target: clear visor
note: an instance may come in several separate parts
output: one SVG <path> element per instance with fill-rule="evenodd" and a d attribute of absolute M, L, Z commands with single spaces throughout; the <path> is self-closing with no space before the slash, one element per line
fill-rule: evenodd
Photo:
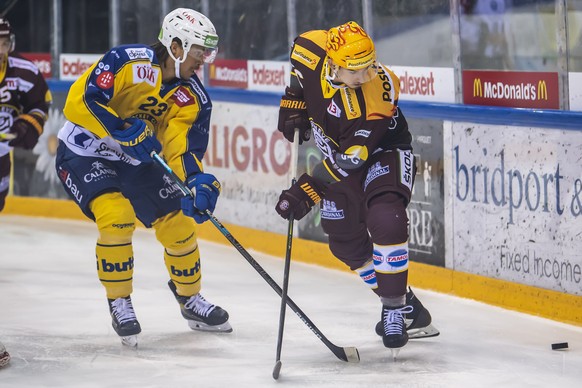
<path fill-rule="evenodd" d="M 334 81 L 343 83 L 351 87 L 358 86 L 370 81 L 377 75 L 378 71 L 376 63 L 375 62 L 367 67 L 362 69 L 354 70 L 347 69 L 342 67 L 338 67 L 336 72 Z"/>
<path fill-rule="evenodd" d="M 210 48 L 198 46 L 192 46 L 188 52 L 188 56 L 189 56 L 199 61 L 206 63 L 210 63 L 214 62 L 216 56 L 218 51 L 218 47 Z"/>

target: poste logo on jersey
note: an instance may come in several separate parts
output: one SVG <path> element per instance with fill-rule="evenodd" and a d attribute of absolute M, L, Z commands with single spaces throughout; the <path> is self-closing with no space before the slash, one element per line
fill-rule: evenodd
<path fill-rule="evenodd" d="M 136 84 L 144 82 L 152 86 L 156 85 L 159 74 L 159 69 L 155 68 L 148 64 L 133 64 L 132 68 L 133 72 L 133 83 Z"/>

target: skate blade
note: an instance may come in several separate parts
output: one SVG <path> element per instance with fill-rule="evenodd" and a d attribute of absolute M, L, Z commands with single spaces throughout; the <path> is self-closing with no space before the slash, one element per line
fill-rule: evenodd
<path fill-rule="evenodd" d="M 406 330 L 409 336 L 409 339 L 417 339 L 433 337 L 440 335 L 440 333 L 431 323 L 427 326 L 422 328 L 418 328 Z"/>
<path fill-rule="evenodd" d="M 129 336 L 124 336 L 120 337 L 121 339 L 122 345 L 132 348 L 137 348 L 138 344 L 137 335 L 131 335 Z"/>
<path fill-rule="evenodd" d="M 0 368 L 5 366 L 8 365 L 8 364 L 10 360 L 10 355 L 6 352 L 2 354 L 0 354 Z"/>
<path fill-rule="evenodd" d="M 391 353 L 392 355 L 393 361 L 396 361 L 396 359 L 401 349 L 402 348 L 390 348 Z"/>
<path fill-rule="evenodd" d="M 214 332 L 229 333 L 233 331 L 232 327 L 228 321 L 222 324 L 218 325 L 208 325 L 204 323 L 192 320 L 188 320 L 189 327 L 193 330 L 209 332 Z"/>

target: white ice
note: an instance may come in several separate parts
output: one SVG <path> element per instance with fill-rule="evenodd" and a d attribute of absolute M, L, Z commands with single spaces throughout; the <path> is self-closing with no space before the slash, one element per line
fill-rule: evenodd
<path fill-rule="evenodd" d="M 229 334 L 202 333 L 190 330 L 166 284 L 168 277 L 162 260 L 162 250 L 151 231 L 142 229 L 136 232 L 134 241 L 135 261 L 133 303 L 142 328 L 138 350 L 123 348 L 111 326 L 104 291 L 97 279 L 94 256 L 96 227 L 89 222 L 0 215 L 0 338 L 12 356 L 10 365 L 0 370 L 0 387 L 298 387 L 582 387 L 582 328 L 567 325 L 486 305 L 477 302 L 419 289 L 414 291 L 433 314 L 433 324 L 442 332 L 439 337 L 408 342 L 395 361 L 374 332 L 374 326 L 380 314 L 380 303 L 355 275 L 294 262 L 291 266 L 289 295 L 330 341 L 340 346 L 357 346 L 361 357 L 360 363 L 348 363 L 338 360 L 292 311 L 288 308 L 282 352 L 282 369 L 278 382 L 270 377 L 275 363 L 280 298 L 234 247 L 200 240 L 203 268 L 203 295 L 229 311 L 234 332 Z M 284 260 L 253 251 L 248 251 L 280 285 Z M 569 350 L 551 351 L 551 343 L 569 342 Z"/>

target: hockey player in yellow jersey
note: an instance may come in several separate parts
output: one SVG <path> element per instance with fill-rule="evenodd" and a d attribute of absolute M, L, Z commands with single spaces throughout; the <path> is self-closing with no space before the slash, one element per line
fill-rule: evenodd
<path fill-rule="evenodd" d="M 427 337 L 439 334 L 431 324 L 430 314 L 411 291 L 407 291 L 408 259 L 408 222 L 406 208 L 410 200 L 415 171 L 410 132 L 403 114 L 398 106 L 399 80 L 391 70 L 377 61 L 374 43 L 361 26 L 352 21 L 329 29 L 308 31 L 296 38 L 290 56 L 292 68 L 290 84 L 281 100 L 278 128 L 289 141 L 293 141 L 294 131 L 299 130 L 299 142 L 307 141 L 312 134 L 324 160 L 314 168 L 311 175 L 303 174 L 294 185 L 281 193 L 276 210 L 284 219 L 301 219 L 319 202 L 321 209 L 321 224 L 329 239 L 331 253 L 360 275 L 362 279 L 379 297 L 382 304 L 381 319 L 375 331 L 382 336 L 384 345 L 395 353 L 408 342 L 409 337 Z"/>
<path fill-rule="evenodd" d="M 135 346 L 141 328 L 131 301 L 133 268 L 139 266 L 139 257 L 134 262 L 132 239 L 137 220 L 154 229 L 157 240 L 164 246 L 164 260 L 170 279 L 168 284 L 180 306 L 181 313 L 192 329 L 223 332 L 232 332 L 227 311 L 206 301 L 201 294 L 201 263 L 194 224 L 207 221 L 205 210 L 213 211 L 220 193 L 220 184 L 214 176 L 204 172 L 202 162 L 208 143 L 210 117 L 212 108 L 211 100 L 195 72 L 206 62 L 212 62 L 217 52 L 218 37 L 211 21 L 199 12 L 179 7 L 165 16 L 157 42 L 151 46 L 136 44 L 119 46 L 108 51 L 71 86 L 64 109 L 67 121 L 60 131 L 56 167 L 64 188 L 85 214 L 96 223 L 99 233 L 96 248 L 96 262 L 99 279 L 105 288 L 113 326 L 124 344 Z M 162 168 L 152 161 L 153 152 L 159 153 L 171 167 L 196 193 L 195 199 L 185 197 Z"/>

